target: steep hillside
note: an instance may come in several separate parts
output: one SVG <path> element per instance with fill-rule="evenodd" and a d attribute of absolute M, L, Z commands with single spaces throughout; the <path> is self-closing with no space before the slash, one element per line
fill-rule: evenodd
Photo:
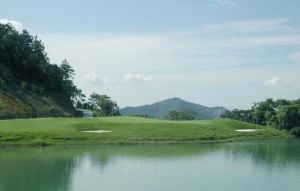
<path fill-rule="evenodd" d="M 76 116 L 77 113 L 72 103 L 77 97 L 82 95 L 81 90 L 76 87 L 73 82 L 74 71 L 70 64 L 65 59 L 60 65 L 52 64 L 47 56 L 43 43 L 36 37 L 31 35 L 25 30 L 21 32 L 16 31 L 10 24 L 0 24 L 0 119 L 17 118 L 42 117 L 55 117 Z"/>
<path fill-rule="evenodd" d="M 170 99 L 165 100 L 149 105 L 140 106 L 136 107 L 126 107 L 121 109 L 120 111 L 121 115 L 129 116 L 138 115 L 147 115 L 148 117 L 152 117 L 161 119 L 165 119 L 169 112 L 170 111 L 174 110 L 178 111 L 182 111 L 189 110 L 193 112 L 196 119 L 212 119 L 219 118 L 220 114 L 227 110 L 226 108 L 222 107 L 208 107 L 188 102 L 179 98 L 172 98 Z"/>
<path fill-rule="evenodd" d="M 4 91 L 0 91 L 0 119 L 28 118 L 37 117 L 72 117 L 81 114 L 77 113 L 72 104 L 72 103 L 62 97 L 52 96 L 44 96 L 25 91 L 13 92 Z"/>
<path fill-rule="evenodd" d="M 77 113 L 71 101 L 67 98 L 61 94 L 53 93 L 42 93 L 44 87 L 35 84 L 26 82 L 20 79 L 17 79 L 14 74 L 15 72 L 0 62 L 0 119 L 26 118 L 39 117 L 68 117 L 80 115 L 81 114 Z"/>

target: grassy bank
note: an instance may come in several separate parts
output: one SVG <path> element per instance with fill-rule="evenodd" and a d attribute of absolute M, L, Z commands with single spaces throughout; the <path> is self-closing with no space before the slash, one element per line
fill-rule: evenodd
<path fill-rule="evenodd" d="M 176 121 L 158 120 L 135 117 L 108 117 L 104 118 L 58 118 L 36 119 L 12 120 L 4 120 L 0 121 L 0 145 L 40 145 L 63 144 L 93 144 L 116 143 L 168 143 L 191 142 L 209 142 L 228 141 L 252 139 L 279 137 L 289 137 L 288 133 L 271 128 L 228 119 L 214 120 L 188 121 Z M 86 133 L 85 130 L 107 130 L 111 133 Z M 237 132 L 236 129 L 259 129 L 259 131 L 251 132 Z"/>
<path fill-rule="evenodd" d="M 11 119 L 37 117 L 57 117 L 55 116 L 71 117 L 77 115 L 76 111 L 71 102 L 60 95 L 50 96 L 43 95 L 26 90 L 16 88 L 15 90 L 8 91 L 0 91 L 0 119 Z"/>

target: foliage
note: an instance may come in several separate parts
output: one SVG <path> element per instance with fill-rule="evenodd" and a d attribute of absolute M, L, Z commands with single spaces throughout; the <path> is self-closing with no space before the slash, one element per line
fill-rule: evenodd
<path fill-rule="evenodd" d="M 254 104 L 250 110 L 241 110 L 233 109 L 235 110 L 225 112 L 222 116 L 224 118 L 229 118 L 258 124 L 262 125 L 266 125 L 280 129 L 284 129 L 289 131 L 295 127 L 300 126 L 300 99 L 296 100 L 288 100 L 282 99 L 274 100 L 269 98 L 265 101 L 260 102 Z"/>
<path fill-rule="evenodd" d="M 80 105 L 82 109 L 91 109 L 93 112 L 94 116 L 101 116 L 99 117 L 108 116 L 116 116 L 120 115 L 119 110 L 119 108 L 116 102 L 112 101 L 110 97 L 106 95 L 100 95 L 96 93 L 92 93 L 90 96 L 88 103 L 82 103 L 78 102 L 77 105 L 80 109 Z"/>
<path fill-rule="evenodd" d="M 136 115 L 131 115 L 137 117 L 150 118 L 154 118 L 152 117 L 151 117 L 146 114 L 134 114 Z"/>
<path fill-rule="evenodd" d="M 290 130 L 295 127 L 300 127 L 300 104 L 296 104 L 294 105 L 290 105 L 282 107 L 278 110 L 276 117 L 277 117 L 277 121 L 278 125 L 277 126 L 281 129 L 285 129 Z"/>
<path fill-rule="evenodd" d="M 195 117 L 195 113 L 190 110 L 187 109 L 183 111 L 175 111 L 177 110 L 170 111 L 167 118 L 171 120 L 193 120 L 195 119 L 194 115 Z"/>
<path fill-rule="evenodd" d="M 296 136 L 300 137 L 300 127 L 295 127 L 290 131 L 291 133 L 292 134 Z"/>
<path fill-rule="evenodd" d="M 50 64 L 44 45 L 38 38 L 31 35 L 25 30 L 19 34 L 10 24 L 0 24 L 0 65 L 3 70 L 0 74 L 2 87 L 16 84 L 24 87 L 28 84 L 32 84 L 38 86 L 42 93 L 46 93 L 53 92 L 62 94 L 70 98 L 74 98 L 80 91 L 73 83 L 74 70 L 69 63 L 64 59 L 61 64 L 62 65 Z"/>
<path fill-rule="evenodd" d="M 2 104 L 2 109 L 0 109 L 0 119 L 28 118 L 47 117 L 63 117 L 80 116 L 80 114 L 74 111 L 72 103 L 67 100 L 64 96 L 57 96 L 53 97 L 47 96 L 42 96 L 38 94 L 31 94 L 33 93 L 28 91 L 16 92 L 8 92 L 0 91 L 0 100 Z"/>
<path fill-rule="evenodd" d="M 10 24 L 0 24 L 0 91 L 9 92 L 29 92 L 33 94 L 37 94 L 41 97 L 45 96 L 54 97 L 64 97 L 64 101 L 71 103 L 83 97 L 82 91 L 75 86 L 73 82 L 74 72 L 75 72 L 71 65 L 64 59 L 60 65 L 55 64 L 51 64 L 48 57 L 43 44 L 37 37 L 30 35 L 28 31 L 24 30 L 21 32 L 16 31 Z M 75 111 L 74 106 L 72 111 Z M 54 111 L 53 109 L 50 113 Z"/>
<path fill-rule="evenodd" d="M 1 101 L 1 97 L 0 100 L 0 113 L 1 111 L 4 107 L 4 103 Z"/>
<path fill-rule="evenodd" d="M 228 118 L 238 120 L 249 122 L 254 122 L 254 119 L 252 110 L 241 110 L 235 109 L 231 111 L 228 110 L 224 112 L 221 116 L 221 117 L 226 118 Z"/>

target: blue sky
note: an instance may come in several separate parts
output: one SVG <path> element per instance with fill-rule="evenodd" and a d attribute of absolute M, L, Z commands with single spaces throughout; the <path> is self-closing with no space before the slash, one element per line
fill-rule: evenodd
<path fill-rule="evenodd" d="M 231 108 L 249 108 L 253 103 L 269 97 L 295 99 L 300 97 L 300 22 L 300 1 L 294 0 L 285 1 L 279 0 L 179 0 L 154 0 L 150 1 L 136 0 L 83 1 L 59 0 L 46 1 L 30 0 L 24 1 L 0 0 L 0 22 L 12 22 L 19 29 L 26 29 L 43 40 L 51 61 L 58 64 L 65 57 L 74 67 L 77 74 L 75 78 L 76 84 L 88 94 L 94 91 L 99 93 L 108 94 L 122 106 L 144 104 L 175 96 L 208 106 L 221 105 Z"/>
<path fill-rule="evenodd" d="M 292 23 L 300 23 L 300 17 L 299 13 L 300 2 L 297 0 L 290 0 L 286 1 L 278 0 L 185 0 L 108 0 L 91 0 L 87 1 L 81 0 L 46 0 L 42 1 L 38 0 L 28 0 L 24 1 L 14 0 L 0 0 L 0 16 L 4 18 L 17 20 L 26 24 L 26 28 L 39 32 L 84 32 L 88 33 L 93 32 L 101 33 L 143 31 L 148 30 L 157 30 L 199 26 L 201 24 L 225 22 L 255 19 L 288 17 Z"/>

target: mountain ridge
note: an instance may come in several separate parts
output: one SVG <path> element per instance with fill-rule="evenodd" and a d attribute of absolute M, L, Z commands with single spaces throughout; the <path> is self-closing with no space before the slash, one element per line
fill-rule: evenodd
<path fill-rule="evenodd" d="M 169 112 L 173 110 L 180 111 L 190 110 L 194 113 L 194 117 L 197 119 L 214 119 L 219 118 L 220 114 L 229 109 L 222 106 L 219 106 L 209 107 L 187 101 L 177 97 L 172 97 L 174 98 L 170 98 L 150 104 L 143 105 L 134 107 L 132 106 L 128 106 L 121 109 L 120 110 L 121 115 L 129 116 L 136 115 L 146 116 L 154 118 L 162 119 L 166 119 Z"/>

